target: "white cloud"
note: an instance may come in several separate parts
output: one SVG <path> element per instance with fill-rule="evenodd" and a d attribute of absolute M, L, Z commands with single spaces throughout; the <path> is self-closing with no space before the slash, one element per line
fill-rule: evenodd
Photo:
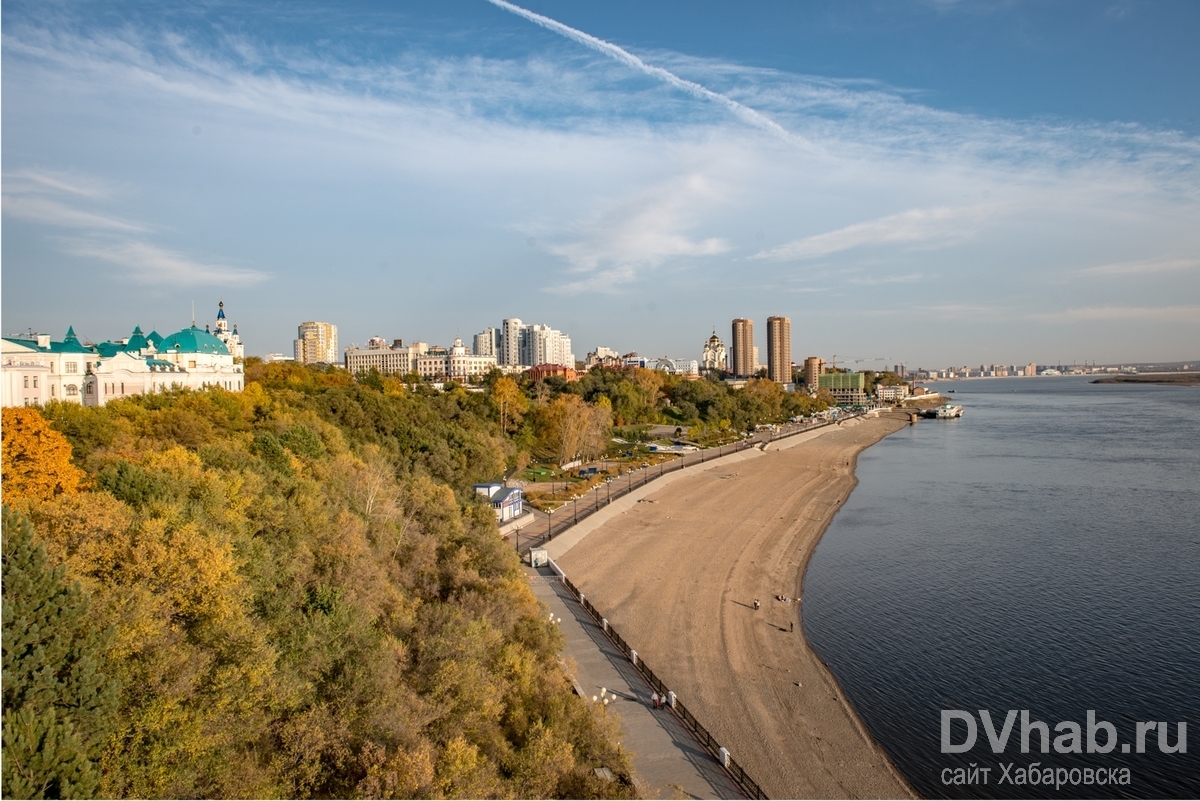
<path fill-rule="evenodd" d="M 1142 275 L 1189 270 L 1200 267 L 1200 259 L 1150 259 L 1113 263 L 1075 270 L 1073 274 L 1083 276 L 1101 276 Z"/>
<path fill-rule="evenodd" d="M 720 199 L 721 193 L 703 176 L 691 175 L 669 181 L 621 201 L 577 226 L 578 233 L 567 241 L 546 245 L 548 251 L 567 261 L 570 273 L 585 273 L 587 277 L 554 287 L 550 290 L 562 294 L 576 294 L 590 290 L 611 291 L 639 279 L 644 271 L 651 270 L 679 257 L 702 257 L 718 255 L 730 250 L 730 244 L 721 237 L 695 238 L 687 234 L 696 224 L 696 217 L 702 208 Z"/>
<path fill-rule="evenodd" d="M 165 286 L 189 286 L 208 285 L 243 286 L 258 283 L 266 279 L 266 274 L 256 270 L 198 261 L 185 255 L 144 242 L 130 240 L 117 243 L 75 242 L 68 245 L 68 252 L 79 256 L 103 260 L 122 268 L 123 277 L 140 284 Z"/>
<path fill-rule="evenodd" d="M 985 216 L 985 207 L 955 208 L 940 207 L 928 209 L 917 209 L 851 225 L 829 232 L 811 236 L 754 254 L 750 258 L 777 261 L 793 261 L 817 258 L 859 247 L 884 244 L 901 245 L 921 244 L 925 247 L 944 247 L 962 240 L 976 231 L 980 220 Z"/>

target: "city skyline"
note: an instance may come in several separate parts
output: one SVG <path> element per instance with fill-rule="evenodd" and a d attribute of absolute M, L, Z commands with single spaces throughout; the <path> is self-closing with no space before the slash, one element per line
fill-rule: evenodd
<path fill-rule="evenodd" d="M 1200 13 L 1193 5 L 918 3 L 885 7 L 835 4 L 689 7 L 482 2 L 408 8 L 307 3 L 285 18 L 276 9 L 134 3 L 74 8 L 19 2 L 5 4 L 3 334 L 32 328 L 59 338 L 69 325 L 97 342 L 129 333 L 110 326 L 130 318 L 151 331 L 223 298 L 250 354 L 289 353 L 299 320 L 328 320 L 346 344 L 378 335 L 446 344 L 508 317 L 554 321 L 582 354 L 597 347 L 695 358 L 712 327 L 727 332 L 729 319 L 791 318 L 793 356 L 847 354 L 913 364 L 1187 361 L 1200 338 L 1200 151 L 1194 42 Z"/>

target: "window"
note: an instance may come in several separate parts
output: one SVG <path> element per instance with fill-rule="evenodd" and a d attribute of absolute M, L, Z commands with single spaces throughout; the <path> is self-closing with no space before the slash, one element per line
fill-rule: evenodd
<path fill-rule="evenodd" d="M 94 393 L 94 385 L 92 384 L 87 384 L 86 394 L 90 395 Z"/>
<path fill-rule="evenodd" d="M 78 372 L 78 362 L 65 362 L 65 372 L 73 374 Z"/>
<path fill-rule="evenodd" d="M 189 360 L 188 363 L 188 367 L 191 368 L 195 368 L 196 366 L 196 361 L 194 360 Z"/>
<path fill-rule="evenodd" d="M 72 384 L 68 384 L 65 389 L 68 396 L 75 396 L 78 394 L 78 390 L 76 386 Z"/>
<path fill-rule="evenodd" d="M 29 388 L 29 378 L 28 376 L 24 376 L 24 388 Z"/>
<path fill-rule="evenodd" d="M 50 391 L 51 397 L 55 397 L 56 391 L 56 387 L 52 384 L 50 387 Z"/>
<path fill-rule="evenodd" d="M 38 388 L 38 377 L 34 375 L 33 380 L 33 388 Z"/>
<path fill-rule="evenodd" d="M 124 384 L 125 383 L 121 382 L 120 387 L 120 393 L 123 394 L 125 393 L 125 389 Z"/>

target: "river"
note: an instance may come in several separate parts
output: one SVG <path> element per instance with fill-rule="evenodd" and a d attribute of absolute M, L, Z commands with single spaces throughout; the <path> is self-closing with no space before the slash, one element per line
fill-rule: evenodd
<path fill-rule="evenodd" d="M 927 797 L 1195 797 L 1200 795 L 1200 389 L 1138 385 L 1094 385 L 1083 377 L 961 380 L 931 385 L 965 407 L 964 418 L 945 421 L 923 420 L 869 448 L 858 460 L 859 484 L 829 528 L 809 563 L 804 583 L 803 616 L 808 640 L 834 673 L 872 734 L 919 793 Z M 942 753 L 942 710 L 963 710 L 975 721 L 976 745 L 962 753 Z M 1167 748 L 1175 746 L 1181 720 L 1191 729 L 1188 753 L 1161 753 L 1157 728 L 1145 734 L 1145 753 L 1135 752 L 1138 721 L 1167 723 Z M 1111 753 L 1087 753 L 1087 710 L 1118 733 Z M 1030 729 L 1030 753 L 1021 753 L 1022 711 L 1047 724 L 1049 753 L 1041 753 L 1041 734 Z M 1017 711 L 1010 734 L 1000 754 L 989 741 L 980 710 L 988 710 L 998 736 L 1010 709 Z M 950 747 L 966 744 L 967 722 L 955 719 L 949 727 Z M 1069 721 L 1079 724 L 1081 753 L 1057 753 L 1073 746 Z M 1046 767 L 1067 783 L 1046 788 Z M 975 784 L 951 784 L 959 767 Z M 1103 748 L 1107 733 L 1098 729 L 1093 738 Z M 1039 783 L 1028 784 L 1035 761 Z"/>

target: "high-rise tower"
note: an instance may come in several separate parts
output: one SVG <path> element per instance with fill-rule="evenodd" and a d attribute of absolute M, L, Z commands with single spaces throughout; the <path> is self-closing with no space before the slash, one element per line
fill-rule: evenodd
<path fill-rule="evenodd" d="M 737 318 L 732 321 L 732 344 L 731 362 L 732 372 L 735 377 L 748 377 L 754 375 L 755 369 L 753 348 L 754 346 L 753 321 L 745 318 Z"/>
<path fill-rule="evenodd" d="M 773 316 L 767 318 L 767 342 L 768 356 L 767 361 L 768 379 L 780 383 L 792 383 L 791 342 L 790 319 L 786 317 Z"/>

